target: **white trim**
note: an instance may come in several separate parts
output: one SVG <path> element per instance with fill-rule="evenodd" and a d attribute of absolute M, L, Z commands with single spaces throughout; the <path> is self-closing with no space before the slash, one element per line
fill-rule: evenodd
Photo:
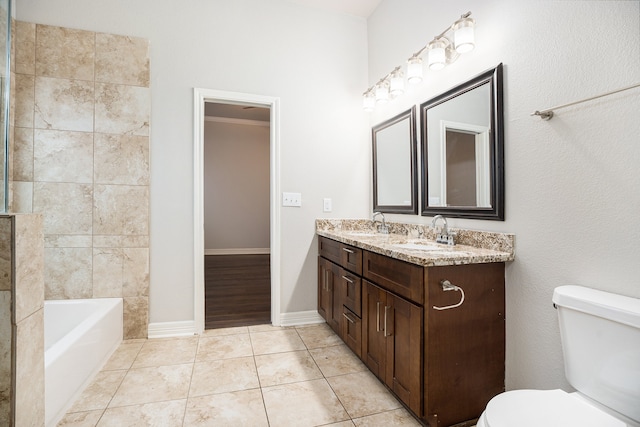
<path fill-rule="evenodd" d="M 241 255 L 264 254 L 270 254 L 270 248 L 224 248 L 222 249 L 205 249 L 204 255 Z"/>
<path fill-rule="evenodd" d="M 190 320 L 191 321 L 181 321 L 167 322 L 149 323 L 148 328 L 148 336 L 150 339 L 155 338 L 159 338 L 194 335 L 196 333 L 195 328 L 195 322 Z"/>
<path fill-rule="evenodd" d="M 209 116 L 205 116 L 204 121 L 207 122 L 216 122 L 234 124 L 252 126 L 256 126 L 269 127 L 270 123 L 269 121 L 242 119 L 222 117 Z"/>
<path fill-rule="evenodd" d="M 280 313 L 281 326 L 296 326 L 300 325 L 311 324 L 324 323 L 325 319 L 321 317 L 317 310 L 309 310 L 311 311 L 306 311 L 287 313 Z"/>
<path fill-rule="evenodd" d="M 275 326 L 279 326 L 281 321 L 280 316 L 281 273 L 280 269 L 281 247 L 281 233 L 279 197 L 280 191 L 280 99 L 275 97 L 199 88 L 194 88 L 194 251 L 194 323 L 195 333 L 199 334 L 204 331 L 204 210 L 203 176 L 204 168 L 203 162 L 204 142 L 204 105 L 206 101 L 265 107 L 270 109 L 270 243 L 271 257 L 270 261 L 271 279 L 271 323 Z"/>

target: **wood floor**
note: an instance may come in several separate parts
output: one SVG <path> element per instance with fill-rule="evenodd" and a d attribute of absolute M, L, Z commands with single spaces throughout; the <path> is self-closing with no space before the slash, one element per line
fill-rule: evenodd
<path fill-rule="evenodd" d="M 205 260 L 205 329 L 210 329 L 261 324 L 267 324 L 271 322 L 270 310 L 271 300 L 270 277 L 270 255 L 206 255 Z"/>

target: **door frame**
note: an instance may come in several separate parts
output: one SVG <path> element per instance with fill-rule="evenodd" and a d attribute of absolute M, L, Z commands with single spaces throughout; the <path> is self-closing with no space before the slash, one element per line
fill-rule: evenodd
<path fill-rule="evenodd" d="M 260 95 L 216 90 L 203 88 L 194 88 L 194 243 L 194 313 L 195 333 L 200 334 L 204 331 L 205 321 L 204 242 L 204 114 L 205 102 L 213 102 L 270 108 L 270 244 L 271 310 L 271 323 L 275 326 L 280 326 L 280 309 L 281 275 L 280 267 L 281 251 L 281 232 L 279 198 L 280 190 L 280 98 Z"/>

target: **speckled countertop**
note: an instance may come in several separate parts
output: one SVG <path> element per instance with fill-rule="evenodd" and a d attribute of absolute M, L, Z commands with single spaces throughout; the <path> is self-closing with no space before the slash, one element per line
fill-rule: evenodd
<path fill-rule="evenodd" d="M 435 232 L 428 225 L 387 222 L 390 234 L 380 234 L 371 220 L 351 219 L 316 219 L 316 234 L 366 250 L 422 266 L 437 266 L 471 264 L 513 261 L 515 256 L 514 247 L 515 235 L 508 233 L 489 232 L 461 229 L 449 228 L 456 233 L 456 245 L 452 246 L 441 244 L 435 242 Z"/>

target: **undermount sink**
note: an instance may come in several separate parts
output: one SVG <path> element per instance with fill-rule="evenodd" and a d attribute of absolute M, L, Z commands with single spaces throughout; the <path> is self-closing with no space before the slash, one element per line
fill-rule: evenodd
<path fill-rule="evenodd" d="M 443 246 L 429 243 L 406 242 L 408 243 L 393 244 L 392 246 L 397 248 L 411 250 L 434 251 L 438 251 L 442 250 L 447 249 L 447 246 Z"/>

